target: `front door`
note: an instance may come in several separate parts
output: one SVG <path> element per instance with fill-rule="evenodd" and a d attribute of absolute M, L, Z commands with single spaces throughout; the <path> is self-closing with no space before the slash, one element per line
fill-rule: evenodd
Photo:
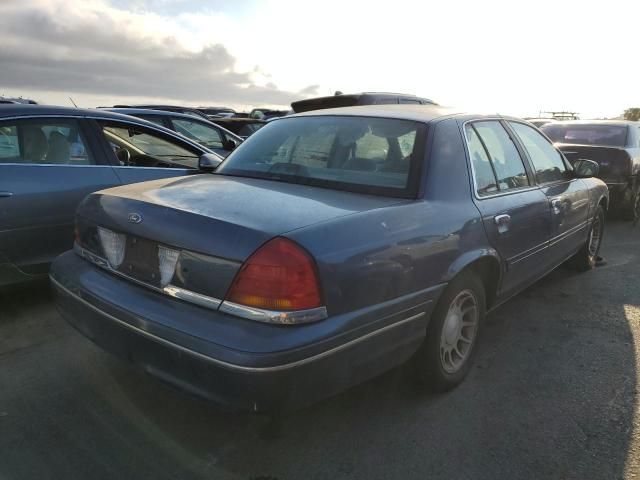
<path fill-rule="evenodd" d="M 49 264 L 56 256 L 72 247 L 75 210 L 81 201 L 88 193 L 121 184 L 112 167 L 104 163 L 87 142 L 82 120 L 71 118 L 44 118 L 25 120 L 5 120 L 0 123 L 0 263 L 8 264 L 25 274 L 42 274 L 47 272 Z"/>
<path fill-rule="evenodd" d="M 582 180 L 574 177 L 562 155 L 539 131 L 528 125 L 517 122 L 509 122 L 509 125 L 517 135 L 524 147 L 534 170 L 537 181 L 549 201 L 551 224 L 551 232 L 549 248 L 549 257 L 554 265 L 558 265 L 575 253 L 583 246 L 587 239 L 589 219 L 589 199 L 588 190 Z"/>
<path fill-rule="evenodd" d="M 508 295 L 524 287 L 543 274 L 548 267 L 547 250 L 550 232 L 550 223 L 548 201 L 544 193 L 534 185 L 516 146 L 499 120 L 486 120 L 469 123 L 464 127 L 472 164 L 475 192 L 475 202 L 481 214 L 487 235 L 491 244 L 501 255 L 505 269 L 502 273 L 502 280 L 499 295 Z"/>

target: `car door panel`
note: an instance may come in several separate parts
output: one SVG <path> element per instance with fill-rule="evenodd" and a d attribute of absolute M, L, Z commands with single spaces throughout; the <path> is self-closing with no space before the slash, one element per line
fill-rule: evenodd
<path fill-rule="evenodd" d="M 0 201 L 0 251 L 7 262 L 17 267 L 25 274 L 35 274 L 46 273 L 49 264 L 56 256 L 72 247 L 75 208 L 85 196 L 94 191 L 121 184 L 119 179 L 110 165 L 104 163 L 92 144 L 85 125 L 81 119 L 61 117 L 23 120 L 17 119 L 4 121 L 3 125 L 14 124 L 19 132 L 19 141 L 15 146 L 17 154 L 14 158 L 0 159 L 0 191 L 5 192 Z"/>
<path fill-rule="evenodd" d="M 589 196 L 587 187 L 581 179 L 574 179 L 567 182 L 542 187 L 542 190 L 549 199 L 551 219 L 550 257 L 555 264 L 560 263 L 579 249 L 585 243 L 588 229 L 589 205 Z"/>
<path fill-rule="evenodd" d="M 496 249 L 503 259 L 505 266 L 500 294 L 507 295 L 522 288 L 548 270 L 548 256 L 547 252 L 550 228 L 550 218 L 547 198 L 538 188 L 526 191 L 476 200 L 490 244 Z"/>
<path fill-rule="evenodd" d="M 562 262 L 575 253 L 584 244 L 587 239 L 589 212 L 589 195 L 588 188 L 584 181 L 574 177 L 563 154 L 551 144 L 551 142 L 536 129 L 524 123 L 512 121 L 507 123 L 521 143 L 542 191 L 548 199 L 551 220 L 550 229 L 549 259 L 554 266 Z"/>
<path fill-rule="evenodd" d="M 486 233 L 490 243 L 498 252 L 503 260 L 502 280 L 499 295 L 507 295 L 522 288 L 536 279 L 548 269 L 548 260 L 547 251 L 550 233 L 550 216 L 548 200 L 545 194 L 531 182 L 530 173 L 526 166 L 518 147 L 500 121 L 500 119 L 474 122 L 464 125 L 465 136 L 471 161 L 474 184 L 474 200 L 481 214 Z"/>

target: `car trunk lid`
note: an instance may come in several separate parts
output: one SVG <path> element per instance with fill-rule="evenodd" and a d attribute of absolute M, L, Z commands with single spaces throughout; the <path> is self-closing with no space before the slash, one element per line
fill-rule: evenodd
<path fill-rule="evenodd" d="M 592 160 L 598 163 L 600 167 L 598 177 L 604 180 L 616 181 L 630 174 L 630 169 L 631 165 L 629 153 L 623 148 L 617 147 L 570 144 L 557 144 L 557 146 L 565 155 L 572 164 L 579 159 L 587 159 Z"/>
<path fill-rule="evenodd" d="M 166 249 L 180 252 L 171 283 L 205 295 L 223 298 L 241 264 L 257 249 L 271 238 L 311 225 L 360 212 L 406 201 L 394 198 L 378 197 L 257 179 L 207 174 L 181 178 L 165 179 L 120 187 L 95 193 L 86 198 L 78 210 L 78 232 L 82 245 L 88 250 L 104 259 L 105 255 L 97 227 L 123 235 L 125 250 L 122 263 L 114 270 L 134 280 L 156 288 L 162 288 L 159 256 L 166 255 Z"/>

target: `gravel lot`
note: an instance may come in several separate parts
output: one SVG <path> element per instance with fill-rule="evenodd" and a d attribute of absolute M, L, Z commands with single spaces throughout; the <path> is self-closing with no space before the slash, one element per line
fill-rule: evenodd
<path fill-rule="evenodd" d="M 603 252 L 609 264 L 582 276 L 562 267 L 490 315 L 481 339 L 477 365 L 463 385 L 447 395 L 428 395 L 412 384 L 406 368 L 399 369 L 313 407 L 276 420 L 258 416 L 222 413 L 214 406 L 166 386 L 99 350 L 67 325 L 54 309 L 46 283 L 0 291 L 0 480 L 9 479 L 243 479 L 332 479 L 336 478 L 461 479 L 603 479 L 632 478 L 640 474 L 640 427 L 638 419 L 637 363 L 640 328 L 640 229 L 621 222 L 608 225 Z"/>

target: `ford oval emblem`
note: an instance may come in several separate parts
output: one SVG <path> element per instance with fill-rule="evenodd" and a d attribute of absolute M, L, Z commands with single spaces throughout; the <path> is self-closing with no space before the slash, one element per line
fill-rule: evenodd
<path fill-rule="evenodd" d="M 130 213 L 128 217 L 129 222 L 137 224 L 142 222 L 142 216 L 138 213 Z"/>

